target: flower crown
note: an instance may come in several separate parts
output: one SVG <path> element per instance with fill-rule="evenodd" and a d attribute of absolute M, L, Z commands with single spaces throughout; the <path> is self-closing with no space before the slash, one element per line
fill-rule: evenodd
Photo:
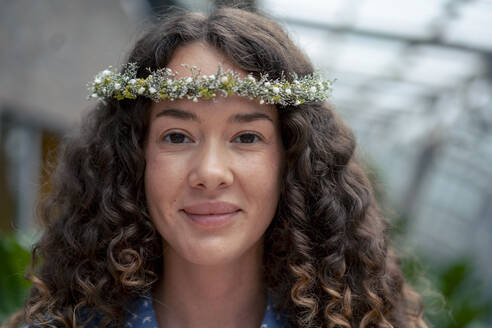
<path fill-rule="evenodd" d="M 332 89 L 333 81 L 322 80 L 319 74 L 315 73 L 299 78 L 295 73 L 291 74 L 292 81 L 288 81 L 282 73 L 280 79 L 270 80 L 267 74 L 261 74 L 259 81 L 251 75 L 241 79 L 239 74 L 231 70 L 225 71 L 219 66 L 217 73 L 210 75 L 201 75 L 200 70 L 195 67 L 184 64 L 192 73 L 190 77 L 176 78 L 178 73 L 166 68 L 159 69 L 155 71 L 148 69 L 150 74 L 145 78 L 137 78 L 138 66 L 134 63 L 129 63 L 123 66 L 122 73 L 117 73 L 110 67 L 97 74 L 92 82 L 87 85 L 90 93 L 89 98 L 114 98 L 118 100 L 129 99 L 135 99 L 139 96 L 147 97 L 156 102 L 166 99 L 172 100 L 186 98 L 197 102 L 199 98 L 208 99 L 215 98 L 219 92 L 224 96 L 235 94 L 248 97 L 249 99 L 258 98 L 261 103 L 297 106 L 306 102 L 321 102 L 326 100 Z"/>

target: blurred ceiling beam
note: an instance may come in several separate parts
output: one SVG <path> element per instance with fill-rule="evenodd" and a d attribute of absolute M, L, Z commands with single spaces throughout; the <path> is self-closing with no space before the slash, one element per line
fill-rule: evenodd
<path fill-rule="evenodd" d="M 213 0 L 215 7 L 220 8 L 218 7 L 229 6 L 244 9 L 252 11 L 256 11 L 257 7 L 257 1 L 255 0 Z"/>
<path fill-rule="evenodd" d="M 492 51 L 487 49 L 455 43 L 451 43 L 443 41 L 440 36 L 437 36 L 429 38 L 415 38 L 381 32 L 367 30 L 344 26 L 336 26 L 332 24 L 312 21 L 290 17 L 278 16 L 274 18 L 283 23 L 332 32 L 340 34 L 352 34 L 357 36 L 361 36 L 369 38 L 380 39 L 391 41 L 400 41 L 408 43 L 409 46 L 420 45 L 425 45 L 440 46 L 463 51 L 473 52 L 477 52 L 487 56 L 492 56 Z"/>

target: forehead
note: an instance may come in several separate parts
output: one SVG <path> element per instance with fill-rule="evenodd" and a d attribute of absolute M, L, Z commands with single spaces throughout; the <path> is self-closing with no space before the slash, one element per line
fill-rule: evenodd
<path fill-rule="evenodd" d="M 201 100 L 196 103 L 187 99 L 178 99 L 174 101 L 164 100 L 158 103 L 152 105 L 151 112 L 152 118 L 164 109 L 171 108 L 176 108 L 194 112 L 203 117 L 208 116 L 218 117 L 218 114 L 230 114 L 234 112 L 262 112 L 270 116 L 274 123 L 278 118 L 277 109 L 275 105 L 259 104 L 258 100 L 251 100 L 245 97 L 234 95 L 223 97 L 219 95 L 214 99 L 208 100 Z M 231 69 L 240 74 L 242 78 L 246 77 L 248 73 L 235 65 L 229 59 L 216 49 L 202 42 L 194 42 L 177 48 L 166 67 L 178 73 L 177 78 L 182 77 L 190 76 L 192 72 L 181 64 L 186 64 L 190 66 L 196 66 L 202 74 L 210 75 L 216 73 L 219 65 L 225 70 Z"/>
<path fill-rule="evenodd" d="M 216 73 L 219 66 L 220 66 L 225 70 L 233 70 L 237 72 L 243 77 L 247 77 L 247 72 L 238 67 L 222 53 L 213 47 L 202 42 L 192 42 L 192 43 L 182 46 L 176 49 L 170 61 L 166 66 L 172 70 L 178 72 L 178 77 L 190 76 L 192 72 L 187 68 L 182 66 L 182 64 L 186 64 L 190 66 L 195 66 L 200 69 L 201 74 L 206 74 L 208 75 Z"/>

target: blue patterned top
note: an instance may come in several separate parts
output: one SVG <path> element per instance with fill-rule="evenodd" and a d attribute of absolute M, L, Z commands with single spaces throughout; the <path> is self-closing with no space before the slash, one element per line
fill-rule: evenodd
<path fill-rule="evenodd" d="M 152 298 L 143 296 L 136 299 L 134 303 L 130 306 L 128 318 L 125 325 L 125 328 L 158 328 L 158 326 L 152 303 Z M 281 328 L 286 327 L 286 319 L 282 316 L 274 311 L 272 304 L 272 299 L 270 295 L 268 295 L 268 303 L 263 321 L 259 328 Z"/>

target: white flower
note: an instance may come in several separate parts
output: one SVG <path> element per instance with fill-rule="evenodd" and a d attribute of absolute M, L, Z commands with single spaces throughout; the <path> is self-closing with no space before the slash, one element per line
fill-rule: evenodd
<path fill-rule="evenodd" d="M 167 68 L 153 72 L 149 71 L 145 79 L 136 77 L 136 64 L 128 65 L 127 72 L 117 73 L 110 67 L 96 75 L 92 82 L 88 84 L 89 90 L 89 98 L 95 98 L 112 97 L 121 98 L 121 92 L 127 88 L 134 94 L 148 97 L 155 100 L 160 88 L 164 87 L 168 93 L 168 99 L 172 100 L 180 98 L 185 98 L 195 101 L 199 101 L 201 96 L 198 91 L 192 87 L 197 84 L 226 96 L 232 92 L 250 99 L 257 98 L 260 104 L 287 104 L 298 105 L 318 99 L 324 99 L 324 90 L 331 90 L 331 81 L 321 81 L 319 76 L 307 76 L 303 78 L 294 75 L 291 84 L 284 80 L 267 80 L 268 75 L 262 75 L 258 81 L 252 73 L 248 73 L 242 78 L 239 73 L 231 71 L 222 72 L 219 68 L 219 74 L 201 75 L 199 70 L 192 70 L 192 74 L 182 77 Z"/>

